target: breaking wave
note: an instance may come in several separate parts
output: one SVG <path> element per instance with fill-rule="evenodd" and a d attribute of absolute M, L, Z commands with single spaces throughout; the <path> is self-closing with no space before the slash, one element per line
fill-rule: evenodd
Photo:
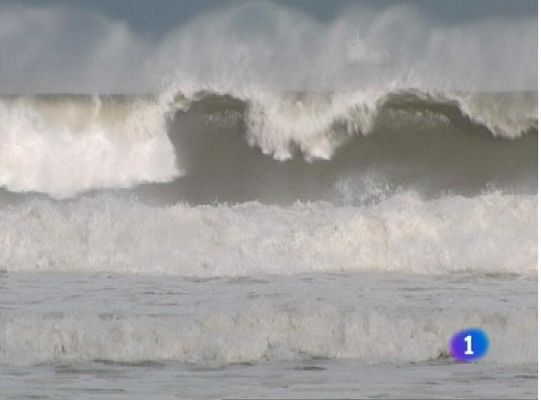
<path fill-rule="evenodd" d="M 407 171 L 432 194 L 446 190 L 467 194 L 482 191 L 488 186 L 509 189 L 514 175 L 516 185 L 531 188 L 537 138 L 537 19 L 528 17 L 469 19 L 459 23 L 440 24 L 414 6 L 401 5 L 377 10 L 357 4 L 322 22 L 292 7 L 264 2 L 246 2 L 199 14 L 162 34 L 140 34 L 121 21 L 73 7 L 2 5 L 0 12 L 0 68 L 5 78 L 0 83 L 0 186 L 11 192 L 38 192 L 57 198 L 70 198 L 87 191 L 126 188 L 170 182 L 169 186 L 147 189 L 175 199 L 196 202 L 260 200 L 266 202 L 331 199 L 334 195 L 323 192 L 343 181 L 363 180 L 376 169 L 393 188 L 413 185 Z M 272 186 L 282 199 L 267 192 Z M 324 176 L 318 185 L 316 175 Z M 60 94 L 87 93 L 81 96 Z"/>
<path fill-rule="evenodd" d="M 0 268 L 7 271 L 45 271 L 162 274 L 203 277 L 374 270 L 437 274 L 462 271 L 535 275 L 537 266 L 536 196 L 493 193 L 471 198 L 448 196 L 428 201 L 411 192 L 394 195 L 376 204 L 363 206 L 335 206 L 325 202 L 298 203 L 288 207 L 266 205 L 255 202 L 236 205 L 192 206 L 181 204 L 165 207 L 154 207 L 135 201 L 106 196 L 59 203 L 49 200 L 33 200 L 0 209 Z"/>
<path fill-rule="evenodd" d="M 0 4 L 0 285 L 8 288 L 0 315 L 0 363 L 9 365 L 88 360 L 112 362 L 176 361 L 215 365 L 319 357 L 401 364 L 445 359 L 449 335 L 470 325 L 487 329 L 494 347 L 486 361 L 500 363 L 535 363 L 537 321 L 534 301 L 537 266 L 537 20 L 534 16 L 475 19 L 444 24 L 412 6 L 398 6 L 377 10 L 357 4 L 326 20 L 318 20 L 287 5 L 270 2 L 242 2 L 197 15 L 165 33 L 137 33 L 125 22 L 71 7 Z M 239 290 L 238 281 L 251 291 L 254 277 L 272 282 L 265 297 Z M 168 282 L 190 282 L 189 289 L 167 290 Z M 467 281 L 445 281 L 456 273 L 465 273 Z M 145 290 L 125 291 L 137 280 L 141 280 Z M 307 273 L 309 292 L 299 289 Z M 149 286 L 168 299 L 157 301 Z M 370 282 L 371 271 L 384 277 Z"/>
<path fill-rule="evenodd" d="M 360 92 L 346 93 L 284 93 L 256 92 L 240 94 L 199 92 L 189 96 L 173 91 L 160 95 L 134 96 L 78 96 L 66 95 L 1 97 L 0 105 L 0 185 L 13 192 L 41 192 L 57 198 L 72 197 L 84 191 L 99 189 L 129 188 L 144 183 L 170 182 L 188 172 L 194 174 L 195 157 L 220 159 L 227 151 L 217 147 L 227 137 L 224 147 L 239 146 L 235 154 L 241 158 L 230 162 L 243 162 L 250 169 L 250 160 L 240 147 L 253 147 L 277 161 L 291 160 L 298 154 L 308 163 L 319 160 L 331 160 L 339 149 L 352 146 L 363 137 L 374 135 L 395 135 L 386 142 L 378 145 L 382 153 L 403 141 L 404 133 L 410 131 L 411 143 L 418 147 L 412 157 L 422 157 L 424 140 L 434 140 L 416 132 L 431 131 L 433 136 L 445 130 L 441 143 L 465 136 L 463 152 L 468 153 L 476 136 L 484 135 L 503 144 L 510 140 L 520 141 L 523 136 L 537 136 L 537 94 L 526 92 L 515 93 L 441 94 L 410 90 L 381 93 Z M 190 138 L 206 145 L 209 155 L 197 154 L 197 145 L 190 143 Z M 239 135 L 244 138 L 244 143 L 234 142 Z M 530 138 L 528 143 L 514 147 L 532 147 Z M 227 136 L 229 131 L 234 131 L 234 137 Z"/>
<path fill-rule="evenodd" d="M 536 343 L 537 319 L 534 311 L 501 311 L 473 310 L 443 313 L 440 309 L 418 309 L 414 307 L 386 307 L 380 304 L 372 308 L 359 305 L 346 309 L 330 304 L 312 304 L 288 305 L 259 303 L 242 309 L 184 315 L 129 315 L 122 313 L 54 312 L 48 313 L 0 311 L 0 323 L 5 327 L 0 334 L 0 363 L 17 365 L 88 360 L 102 360 L 106 362 L 156 362 L 172 360 L 213 367 L 236 363 L 250 363 L 274 360 L 291 360 L 317 358 L 334 359 L 354 359 L 369 363 L 384 362 L 391 363 L 435 361 L 449 357 L 446 347 L 449 333 L 466 326 L 481 323 L 491 333 L 492 345 L 500 351 L 489 354 L 486 361 L 504 364 L 536 362 Z M 421 310 L 423 323 L 418 322 Z M 516 340 L 519 331 L 523 340 Z"/>

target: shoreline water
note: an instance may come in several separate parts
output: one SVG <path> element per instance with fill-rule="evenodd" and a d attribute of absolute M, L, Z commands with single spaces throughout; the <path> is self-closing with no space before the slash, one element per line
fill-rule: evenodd
<path fill-rule="evenodd" d="M 515 275 L 446 274 L 437 276 L 393 273 L 305 274 L 289 276 L 263 276 L 203 279 L 132 275 L 41 273 L 8 273 L 0 274 L 1 322 L 5 329 L 0 337 L 0 369 L 5 394 L 30 396 L 41 392 L 53 396 L 70 392 L 74 399 L 96 396 L 143 398 L 152 393 L 160 399 L 177 396 L 195 398 L 250 397 L 369 397 L 374 396 L 415 398 L 476 396 L 482 398 L 530 397 L 535 395 L 536 379 L 537 279 Z M 453 362 L 447 351 L 447 341 L 456 330 L 467 326 L 480 326 L 490 335 L 491 351 L 485 359 L 469 365 Z"/>

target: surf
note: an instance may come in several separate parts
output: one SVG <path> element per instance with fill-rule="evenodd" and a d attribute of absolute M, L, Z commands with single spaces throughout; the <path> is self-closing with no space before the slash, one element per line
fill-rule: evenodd
<path fill-rule="evenodd" d="M 431 200 L 424 199 L 415 193 L 395 194 L 374 204 L 355 206 L 337 206 L 323 202 L 300 202 L 288 207 L 251 202 L 236 205 L 192 206 L 181 203 L 166 207 L 149 205 L 137 200 L 106 196 L 84 198 L 58 203 L 45 199 L 33 199 L 0 209 L 0 269 L 10 272 L 72 272 L 158 275 L 162 274 L 193 277 L 252 276 L 260 274 L 281 275 L 316 272 L 377 271 L 440 274 L 456 272 L 535 274 L 537 262 L 536 195 L 510 195 L 494 192 L 472 198 L 450 195 Z"/>
<path fill-rule="evenodd" d="M 317 170 L 329 176 L 331 187 L 346 179 L 362 178 L 352 172 L 357 163 L 369 176 L 395 146 L 412 147 L 412 160 L 401 160 L 416 169 L 429 167 L 412 161 L 423 159 L 423 146 L 442 147 L 446 143 L 454 147 L 461 146 L 464 157 L 474 159 L 481 138 L 498 153 L 505 152 L 500 146 L 507 145 L 508 153 L 494 169 L 521 168 L 525 161 L 534 163 L 536 154 L 527 154 L 532 142 L 537 140 L 537 97 L 533 92 L 499 93 L 433 93 L 414 90 L 377 93 L 365 92 L 246 92 L 242 94 L 201 91 L 189 96 L 181 92 L 131 96 L 46 95 L 38 96 L 5 96 L 0 98 L 0 185 L 11 192 L 38 192 L 57 198 L 70 198 L 88 191 L 132 188 L 144 184 L 169 183 L 186 187 L 196 177 L 209 180 L 202 187 L 216 185 L 215 200 L 225 200 L 213 175 L 231 171 L 226 181 L 236 186 L 232 165 L 242 162 L 255 173 L 263 168 L 269 170 L 286 170 L 300 175 L 301 181 L 311 182 Z M 197 189 L 176 190 L 181 198 L 192 200 Z M 307 199 L 330 199 L 331 193 L 306 193 Z M 396 153 L 385 162 L 391 166 L 400 160 Z M 379 159 L 366 149 L 376 149 L 382 155 Z M 226 158 L 230 161 L 219 170 L 217 163 Z M 449 164 L 447 169 L 462 168 L 459 164 Z M 516 166 L 508 165 L 510 157 L 515 158 Z M 270 159 L 266 162 L 257 156 L 257 152 Z M 490 183 L 490 177 L 484 177 L 485 184 Z M 283 168 L 272 165 L 283 162 Z"/>

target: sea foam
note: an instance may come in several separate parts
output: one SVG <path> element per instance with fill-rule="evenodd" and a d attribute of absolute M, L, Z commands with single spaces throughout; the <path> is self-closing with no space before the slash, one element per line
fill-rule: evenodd
<path fill-rule="evenodd" d="M 373 205 L 341 206 L 318 202 L 297 203 L 287 208 L 252 202 L 236 205 L 192 206 L 181 204 L 164 207 L 149 206 L 137 201 L 105 196 L 58 203 L 47 200 L 33 200 L 0 209 L 0 268 L 9 271 L 60 271 L 181 275 L 198 277 L 239 276 L 258 274 L 282 274 L 371 270 L 396 271 L 436 274 L 460 271 L 472 271 L 482 273 L 514 273 L 531 275 L 536 273 L 537 255 L 536 196 L 491 193 L 471 198 L 450 195 L 428 201 L 413 192 L 395 194 Z"/>

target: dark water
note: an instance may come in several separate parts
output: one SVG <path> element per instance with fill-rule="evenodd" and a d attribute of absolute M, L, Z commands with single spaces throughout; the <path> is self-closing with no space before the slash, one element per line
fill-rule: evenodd
<path fill-rule="evenodd" d="M 428 196 L 437 196 L 447 192 L 472 196 L 493 188 L 522 193 L 537 193 L 537 129 L 532 127 L 518 139 L 497 137 L 485 126 L 472 120 L 462 112 L 456 103 L 430 101 L 411 95 L 389 97 L 378 113 L 371 131 L 348 134 L 344 122 L 337 120 L 327 134 L 339 143 L 331 159 L 306 161 L 300 150 L 293 148 L 293 158 L 280 162 L 262 153 L 257 147 L 248 145 L 245 117 L 249 104 L 230 97 L 206 97 L 192 105 L 188 112 L 178 111 L 171 122 L 168 133 L 187 172 L 186 176 L 169 185 L 160 185 L 159 193 L 171 199 L 178 198 L 194 203 L 233 202 L 256 200 L 272 203 L 288 203 L 298 200 L 360 201 L 371 196 L 370 190 L 393 192 L 398 188 L 415 190 Z M 348 197 L 342 192 L 349 189 L 354 193 Z M 154 188 L 141 188 L 140 192 L 144 193 Z"/>

